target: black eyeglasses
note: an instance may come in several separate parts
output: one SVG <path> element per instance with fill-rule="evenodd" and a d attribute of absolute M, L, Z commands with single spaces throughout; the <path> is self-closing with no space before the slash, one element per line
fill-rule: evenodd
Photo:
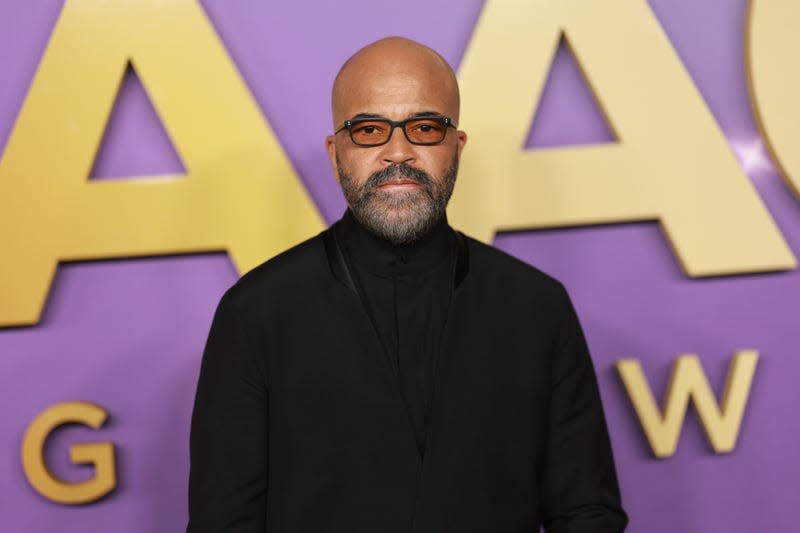
<path fill-rule="evenodd" d="M 357 118 L 344 121 L 343 126 L 335 131 L 335 135 L 346 129 L 353 143 L 359 146 L 370 147 L 378 146 L 388 143 L 395 128 L 400 127 L 409 143 L 417 145 L 433 145 L 441 143 L 445 138 L 448 127 L 457 127 L 449 117 L 435 115 L 415 117 L 400 121 L 396 121 L 380 118 Z"/>

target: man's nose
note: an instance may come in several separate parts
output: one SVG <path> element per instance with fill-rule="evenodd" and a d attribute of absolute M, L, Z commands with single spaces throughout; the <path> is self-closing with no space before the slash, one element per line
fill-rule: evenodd
<path fill-rule="evenodd" d="M 401 126 L 396 126 L 391 130 L 389 141 L 381 147 L 383 150 L 382 159 L 387 165 L 405 162 L 407 163 L 413 161 L 415 157 L 415 146 L 408 141 Z"/>

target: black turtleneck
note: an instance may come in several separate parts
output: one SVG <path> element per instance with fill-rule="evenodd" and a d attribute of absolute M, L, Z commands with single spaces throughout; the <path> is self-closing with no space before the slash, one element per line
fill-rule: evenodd
<path fill-rule="evenodd" d="M 451 298 L 453 285 L 453 270 L 456 248 L 455 234 L 444 219 L 429 233 L 412 244 L 396 246 L 378 237 L 362 226 L 348 210 L 337 228 L 337 237 L 342 244 L 363 303 L 371 318 L 379 339 L 394 365 L 395 372 L 399 374 L 402 392 L 414 425 L 420 455 L 424 454 L 425 438 L 425 421 L 432 380 L 434 355 L 438 350 Z"/>

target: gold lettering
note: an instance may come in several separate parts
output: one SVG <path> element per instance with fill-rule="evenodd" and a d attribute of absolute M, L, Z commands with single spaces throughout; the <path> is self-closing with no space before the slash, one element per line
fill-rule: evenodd
<path fill-rule="evenodd" d="M 322 229 L 322 220 L 197 1 L 191 0 L 112 2 L 101 0 L 67 0 L 8 142 L 0 167 L 0 248 L 14 260 L 0 261 L 0 325 L 34 324 L 39 319 L 58 261 L 228 250 L 240 273 Z M 132 62 L 189 174 L 155 179 L 88 181 L 88 176 L 128 61 Z"/>
<path fill-rule="evenodd" d="M 735 354 L 729 369 L 721 404 L 718 405 L 697 356 L 693 355 L 682 355 L 675 361 L 665 397 L 663 416 L 660 411 L 638 361 L 634 359 L 624 359 L 617 362 L 616 367 L 633 405 L 654 455 L 659 458 L 671 457 L 675 452 L 690 398 L 693 401 L 710 444 L 716 453 L 726 453 L 734 449 L 738 436 L 758 358 L 758 351 L 744 350 Z"/>
<path fill-rule="evenodd" d="M 800 137 L 800 74 L 795 67 L 797 63 L 797 33 L 800 28 L 800 13 L 795 0 L 750 0 L 747 27 L 746 52 L 750 99 L 762 134 L 774 160 L 780 168 L 784 177 L 796 194 L 800 196 L 800 153 L 797 149 L 797 141 Z"/>
<path fill-rule="evenodd" d="M 70 448 L 70 459 L 73 464 L 94 464 L 95 476 L 88 481 L 77 483 L 68 483 L 56 477 L 48 468 L 44 459 L 44 445 L 49 434 L 60 425 L 71 423 L 80 423 L 95 429 L 100 428 L 107 418 L 107 414 L 101 407 L 85 402 L 64 402 L 53 406 L 41 413 L 29 426 L 25 434 L 22 447 L 22 464 L 26 477 L 35 490 L 47 499 L 64 504 L 83 504 L 98 500 L 116 487 L 116 472 L 113 444 L 109 442 L 77 444 Z"/>
<path fill-rule="evenodd" d="M 496 231 L 652 220 L 658 220 L 685 272 L 693 277 L 789 269 L 796 267 L 796 260 L 753 187 L 735 159 L 720 130 L 645 0 L 619 0 L 604 3 L 595 0 L 543 1 L 488 0 L 460 68 L 463 109 L 461 124 L 472 139 L 464 152 L 458 186 L 449 211 L 453 224 L 488 242 Z M 522 151 L 555 49 L 563 34 L 619 141 L 616 145 Z M 799 137 L 785 136 L 785 143 Z"/>

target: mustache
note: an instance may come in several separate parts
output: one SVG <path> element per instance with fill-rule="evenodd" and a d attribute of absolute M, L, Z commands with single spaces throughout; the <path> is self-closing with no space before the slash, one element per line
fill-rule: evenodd
<path fill-rule="evenodd" d="M 364 189 L 373 189 L 393 180 L 401 178 L 413 181 L 427 188 L 433 187 L 433 178 L 425 171 L 414 167 L 406 163 L 396 163 L 371 174 L 364 184 Z"/>

